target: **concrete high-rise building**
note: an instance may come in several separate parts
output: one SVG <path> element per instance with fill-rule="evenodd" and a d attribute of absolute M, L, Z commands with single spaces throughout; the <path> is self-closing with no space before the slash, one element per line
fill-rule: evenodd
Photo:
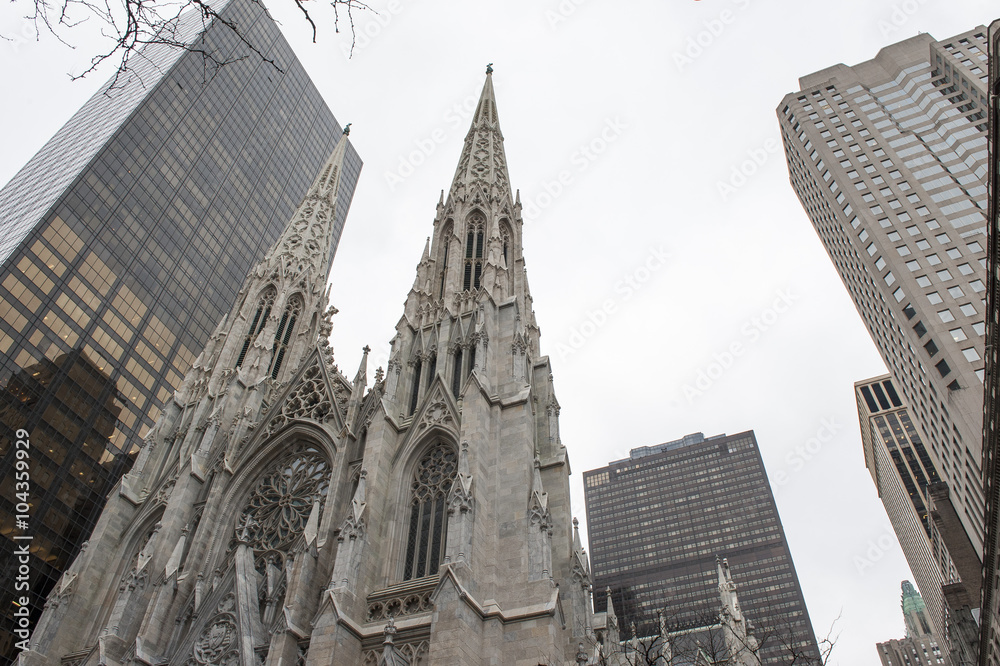
<path fill-rule="evenodd" d="M 929 487 L 940 482 L 940 476 L 889 374 L 855 383 L 855 388 L 865 461 L 906 559 L 926 603 L 928 617 L 936 636 L 946 636 L 945 606 L 942 595 L 942 586 L 960 579 L 931 516 L 932 500 Z"/>
<path fill-rule="evenodd" d="M 980 666 L 1000 666 L 1000 580 L 996 577 L 1000 567 L 1000 403 L 997 398 L 1000 391 L 1000 369 L 997 365 L 1000 323 L 1000 275 L 997 271 L 1000 259 L 1000 150 L 996 147 L 1000 136 L 1000 19 L 992 23 L 989 30 L 990 64 L 988 87 L 990 94 L 989 132 L 990 138 L 988 228 L 986 319 L 986 379 L 985 383 L 983 461 L 986 523 L 986 535 L 983 556 L 983 589 L 980 622 Z"/>
<path fill-rule="evenodd" d="M 278 67 L 247 57 L 238 38 L 222 26 L 204 26 L 198 16 L 185 16 L 180 29 L 186 40 L 235 61 L 211 73 L 199 53 L 158 46 L 146 48 L 113 92 L 97 92 L 0 192 L 0 536 L 0 664 L 11 658 L 16 567 L 9 560 L 16 546 L 31 543 L 30 599 L 35 612 L 91 531 L 109 492 L 131 463 L 136 449 L 235 297 L 247 270 L 276 238 L 340 135 L 339 125 L 272 20 L 258 3 L 234 0 L 222 10 Z M 333 240 L 335 249 L 361 164 L 353 150 L 347 156 Z M 30 442 L 30 487 L 25 495 L 14 482 L 17 431 L 24 430 Z M 18 514 L 27 514 L 27 529 L 16 524 Z M 16 509 L 24 499 L 31 506 L 27 513 Z"/>
<path fill-rule="evenodd" d="M 789 663 L 788 649 L 798 652 L 799 663 L 820 663 L 818 646 L 754 434 L 750 432 L 706 438 L 700 433 L 656 446 L 633 449 L 629 458 L 583 473 L 591 559 L 596 590 L 610 589 L 616 613 L 625 629 L 635 622 L 641 635 L 655 634 L 657 611 L 666 611 L 665 622 L 676 628 L 705 626 L 718 610 L 717 557 L 725 558 L 740 592 L 740 604 L 748 620 L 756 626 L 762 663 L 776 665 Z M 598 611 L 605 610 L 606 595 L 595 596 Z"/>
<path fill-rule="evenodd" d="M 929 666 L 950 665 L 948 657 L 942 650 L 938 639 L 931 625 L 928 611 L 921 596 L 909 581 L 903 581 L 901 585 L 902 590 L 901 603 L 906 630 L 905 637 L 876 644 L 882 666 Z"/>
<path fill-rule="evenodd" d="M 841 63 L 799 79 L 800 91 L 786 96 L 777 108 L 792 185 L 866 324 L 943 483 L 933 487 L 931 515 L 967 590 L 950 588 L 948 606 L 971 619 L 977 607 L 984 518 L 982 479 L 982 406 L 984 367 L 984 293 L 986 289 L 987 62 L 986 27 L 980 27 L 938 42 L 926 33 L 884 48 L 872 60 L 850 67 Z"/>

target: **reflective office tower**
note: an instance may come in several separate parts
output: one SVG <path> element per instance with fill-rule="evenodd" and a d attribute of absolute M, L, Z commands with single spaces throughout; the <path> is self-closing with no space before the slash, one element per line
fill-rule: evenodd
<path fill-rule="evenodd" d="M 31 535 L 30 603 L 36 610 L 89 533 L 111 488 L 131 463 L 134 443 L 142 440 L 236 295 L 246 271 L 274 241 L 339 136 L 338 124 L 276 27 L 257 3 L 235 0 L 223 10 L 281 69 L 251 58 L 207 72 L 200 54 L 153 46 L 131 61 L 132 72 L 112 94 L 98 92 L 0 192 L 0 470 L 0 640 L 5 663 L 11 655 L 16 570 L 10 562 L 15 536 Z M 13 484 L 15 430 L 26 429 L 30 442 L 30 507 L 27 530 L 15 525 L 19 489 Z M 225 57 L 245 55 L 238 39 L 220 26 L 205 29 L 198 17 L 187 17 L 181 31 L 189 38 Z M 343 190 L 334 232 L 335 247 L 361 164 L 355 152 L 347 154 Z"/>
<path fill-rule="evenodd" d="M 337 369 L 327 341 L 334 309 L 328 308 L 327 261 L 348 139 L 342 140 L 272 250 L 250 272 L 237 298 L 150 433 L 132 470 L 109 499 L 88 546 L 63 576 L 38 625 L 23 663 L 53 666 L 75 659 L 83 666 L 131 664 L 356 666 L 360 664 L 593 664 L 594 640 L 589 564 L 570 510 L 568 452 L 560 439 L 552 370 L 542 351 L 522 256 L 522 209 L 510 185 L 490 69 L 447 196 L 443 193 L 391 342 L 388 366 L 368 386 L 367 347 L 352 382 Z"/>
<path fill-rule="evenodd" d="M 957 567 L 966 536 L 978 560 L 983 542 L 983 495 L 981 482 L 984 321 L 987 144 L 986 139 L 986 29 L 980 27 L 940 42 L 925 33 L 882 49 L 874 59 L 852 67 L 839 64 L 801 78 L 801 91 L 787 95 L 777 109 L 792 184 L 862 316 L 944 484 L 934 500 L 944 523 L 961 525 L 964 536 L 950 528 L 941 532 Z M 967 602 L 979 607 L 973 594 Z"/>
<path fill-rule="evenodd" d="M 980 665 L 985 666 L 1000 666 L 1000 580 L 997 576 L 1000 566 L 1000 455 L 1000 404 L 997 397 L 1000 392 L 1000 373 L 997 366 L 1000 329 L 1000 277 L 998 271 L 1000 255 L 1000 153 L 996 145 L 1000 137 L 1000 39 L 1000 20 L 992 22 L 989 31 L 990 57 L 989 86 L 991 104 L 989 122 L 991 153 L 989 161 L 989 178 L 990 186 L 989 205 L 986 315 L 986 372 L 984 408 L 984 435 L 983 450 L 984 490 L 986 498 L 986 535 L 983 556 L 983 587 L 980 641 Z"/>
<path fill-rule="evenodd" d="M 665 611 L 665 621 L 675 628 L 702 627 L 718 612 L 717 556 L 726 559 L 739 590 L 740 603 L 746 616 L 755 626 L 763 664 L 787 664 L 795 651 L 800 663 L 819 663 L 820 653 L 753 431 L 705 438 L 699 433 L 656 446 L 633 449 L 629 458 L 583 474 L 591 559 L 596 590 L 609 588 L 621 627 L 629 628 L 634 622 L 641 636 L 655 633 L 658 611 Z M 606 596 L 596 595 L 596 610 L 605 611 Z"/>
<path fill-rule="evenodd" d="M 902 590 L 901 603 L 907 633 L 903 639 L 887 641 L 876 645 L 882 666 L 928 666 L 949 665 L 948 658 L 942 651 L 930 624 L 928 611 L 921 596 L 909 581 L 903 581 L 901 585 Z"/>
<path fill-rule="evenodd" d="M 855 387 L 865 461 L 907 561 L 926 602 L 927 617 L 937 637 L 947 636 L 942 586 L 959 580 L 958 574 L 931 515 L 932 500 L 930 487 L 940 482 L 940 476 L 889 374 L 856 383 Z"/>

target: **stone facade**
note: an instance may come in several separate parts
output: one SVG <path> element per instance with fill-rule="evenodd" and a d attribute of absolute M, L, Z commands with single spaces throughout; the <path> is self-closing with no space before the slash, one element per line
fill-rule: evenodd
<path fill-rule="evenodd" d="M 249 274 L 231 312 L 222 321 L 145 441 L 136 464 L 112 494 L 85 551 L 75 561 L 50 596 L 21 665 L 174 664 L 180 665 L 551 664 L 586 663 L 594 645 L 589 564 L 570 513 L 568 453 L 559 438 L 559 406 L 547 357 L 542 356 L 522 255 L 520 202 L 510 188 L 490 71 L 449 192 L 438 204 L 432 229 L 392 342 L 389 364 L 367 387 L 367 349 L 353 382 L 338 370 L 327 342 L 333 314 L 325 282 L 347 140 L 344 136 L 275 246 Z"/>

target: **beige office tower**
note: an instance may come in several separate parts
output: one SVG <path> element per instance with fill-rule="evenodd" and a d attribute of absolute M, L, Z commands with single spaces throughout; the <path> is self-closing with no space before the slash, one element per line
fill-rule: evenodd
<path fill-rule="evenodd" d="M 917 585 L 922 593 L 926 611 L 925 616 L 935 636 L 946 636 L 946 622 L 941 586 L 958 581 L 957 572 L 930 515 L 932 503 L 930 489 L 940 481 L 939 473 L 911 419 L 906 405 L 896 390 L 889 374 L 855 383 L 855 388 L 865 461 Z"/>
<path fill-rule="evenodd" d="M 928 621 L 928 610 L 921 596 L 909 581 L 904 581 L 900 584 L 902 589 L 901 603 L 906 629 L 905 638 L 892 640 L 876 644 L 882 666 L 926 666 L 949 665 L 948 657 L 943 653 Z"/>
<path fill-rule="evenodd" d="M 980 27 L 940 42 L 925 33 L 882 49 L 874 59 L 851 67 L 839 64 L 801 78 L 800 91 L 786 96 L 777 109 L 792 184 L 866 324 L 944 483 L 934 495 L 935 519 L 963 581 L 974 587 L 948 601 L 970 611 L 978 607 L 979 560 L 983 542 L 983 496 L 981 484 L 984 319 L 987 145 L 986 134 L 986 27 Z"/>

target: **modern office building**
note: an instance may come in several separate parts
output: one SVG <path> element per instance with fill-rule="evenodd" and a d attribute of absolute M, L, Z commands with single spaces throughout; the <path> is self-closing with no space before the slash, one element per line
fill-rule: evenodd
<path fill-rule="evenodd" d="M 876 644 L 882 666 L 951 666 L 948 657 L 942 650 L 938 639 L 932 628 L 928 610 L 920 594 L 909 581 L 903 581 L 901 585 L 902 590 L 901 603 L 906 630 L 905 637 Z"/>
<path fill-rule="evenodd" d="M 841 63 L 799 79 L 800 91 L 787 95 L 777 108 L 792 185 L 866 324 L 943 484 L 935 487 L 933 517 L 963 581 L 975 588 L 954 596 L 954 603 L 972 613 L 978 606 L 979 559 L 983 543 L 982 438 L 982 406 L 984 367 L 984 294 L 986 287 L 987 64 L 986 27 L 980 27 L 939 42 L 925 33 L 882 49 L 872 60 L 850 67 Z"/>
<path fill-rule="evenodd" d="M 983 589 L 980 622 L 980 666 L 1000 666 L 1000 580 L 996 577 L 1000 567 L 1000 458 L 1000 403 L 997 398 L 1000 388 L 1000 372 L 997 367 L 998 353 L 997 345 L 1000 332 L 1000 277 L 998 270 L 1000 254 L 1000 153 L 996 146 L 1000 136 L 1000 49 L 1000 19 L 991 24 L 988 35 L 990 60 L 988 87 L 990 93 L 989 128 L 991 151 L 989 158 L 989 184 L 987 260 L 986 284 L 986 375 L 984 397 L 983 457 L 986 533 L 983 555 Z"/>
<path fill-rule="evenodd" d="M 798 652 L 801 663 L 820 663 L 818 646 L 754 434 L 750 432 L 705 438 L 700 432 L 657 446 L 632 449 L 630 457 L 583 474 L 594 587 L 600 591 L 609 587 L 617 615 L 626 630 L 634 622 L 640 635 L 654 634 L 658 610 L 664 613 L 666 622 L 675 628 L 704 626 L 718 611 L 717 558 L 725 558 L 740 592 L 740 603 L 748 619 L 756 626 L 763 664 L 787 664 L 789 645 Z M 595 595 L 596 611 L 605 611 L 606 596 Z"/>
<path fill-rule="evenodd" d="M 929 487 L 940 482 L 940 476 L 889 374 L 855 383 L 855 388 L 865 461 L 908 564 L 926 603 L 927 614 L 935 635 L 941 637 L 946 635 L 945 607 L 942 596 L 942 586 L 960 579 L 931 515 L 932 500 Z"/>
<path fill-rule="evenodd" d="M 11 657 L 14 537 L 30 535 L 32 608 L 37 609 L 90 532 L 106 498 L 170 396 L 235 298 L 246 272 L 273 243 L 341 134 L 338 124 L 276 26 L 258 3 L 234 0 L 223 11 L 278 67 L 251 57 L 208 72 L 201 54 L 152 45 L 132 61 L 132 73 L 117 90 L 97 92 L 0 192 L 0 494 L 0 653 Z M 232 60 L 243 54 L 241 41 L 222 25 L 205 28 L 198 17 L 186 17 L 180 31 L 194 43 Z M 16 430 L 28 431 L 31 456 L 28 529 L 15 525 L 19 489 L 13 481 Z M 335 248 L 362 163 L 352 149 L 346 157 L 341 202 L 333 232 Z"/>

